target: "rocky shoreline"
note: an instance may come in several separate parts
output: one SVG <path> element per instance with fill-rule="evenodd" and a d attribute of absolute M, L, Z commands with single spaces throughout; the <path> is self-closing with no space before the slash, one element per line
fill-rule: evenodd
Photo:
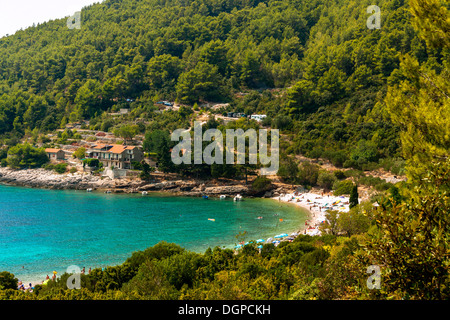
<path fill-rule="evenodd" d="M 49 170 L 43 169 L 33 169 L 13 170 L 9 168 L 0 168 L 0 183 L 10 185 L 27 187 L 51 189 L 60 189 L 85 190 L 90 189 L 104 192 L 119 193 L 162 192 L 169 192 L 177 195 L 194 196 L 198 196 L 207 195 L 213 197 L 218 197 L 221 195 L 233 195 L 240 194 L 244 196 L 252 196 L 269 198 L 292 191 L 293 186 L 274 184 L 271 189 L 261 193 L 256 193 L 252 190 L 251 185 L 247 185 L 238 181 L 229 181 L 225 182 L 196 180 L 192 179 L 182 179 L 179 177 L 169 177 L 162 174 L 153 176 L 152 180 L 148 181 L 144 181 L 138 178 L 127 178 L 113 179 L 103 176 L 97 176 L 87 172 L 79 172 L 72 174 L 59 174 Z"/>

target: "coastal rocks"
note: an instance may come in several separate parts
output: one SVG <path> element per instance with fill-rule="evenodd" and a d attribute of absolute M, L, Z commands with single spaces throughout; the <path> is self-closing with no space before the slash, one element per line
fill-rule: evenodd
<path fill-rule="evenodd" d="M 229 186 L 223 186 L 207 187 L 202 191 L 206 194 L 217 195 L 224 194 L 228 195 L 233 194 L 245 194 L 249 192 L 249 188 L 247 186 L 241 185 L 233 185 Z"/>
<path fill-rule="evenodd" d="M 165 177 L 154 177 L 158 179 L 151 182 L 143 181 L 140 178 L 114 179 L 105 176 L 99 177 L 86 172 L 78 172 L 74 174 L 58 174 L 53 171 L 42 169 L 34 169 L 14 170 L 7 168 L 0 168 L 0 182 L 20 186 L 53 189 L 66 189 L 85 190 L 89 189 L 98 190 L 115 193 L 132 193 L 148 191 L 163 192 L 168 192 L 188 196 L 197 196 L 208 195 L 212 196 L 229 195 L 229 196 L 238 194 L 247 195 L 252 195 L 252 188 L 242 184 L 229 184 L 225 185 L 215 182 L 193 180 L 182 180 L 178 179 L 170 180 L 164 180 Z"/>
<path fill-rule="evenodd" d="M 160 182 L 148 184 L 140 187 L 137 189 L 140 191 L 161 191 L 168 190 L 180 187 L 183 183 L 182 181 L 163 181 L 165 182 Z"/>
<path fill-rule="evenodd" d="M 0 182 L 21 186 L 35 187 L 53 189 L 76 189 L 99 188 L 107 187 L 111 186 L 111 181 L 107 181 L 110 179 L 104 179 L 92 175 L 84 174 L 60 174 L 44 169 L 36 169 L 14 170 L 7 168 L 0 168 Z"/>

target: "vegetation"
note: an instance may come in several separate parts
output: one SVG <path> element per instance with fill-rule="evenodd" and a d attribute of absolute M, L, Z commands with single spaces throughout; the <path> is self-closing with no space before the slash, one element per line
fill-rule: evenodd
<path fill-rule="evenodd" d="M 54 130 L 69 121 L 89 120 L 90 128 L 110 130 L 133 129 L 130 135 L 121 135 L 126 141 L 138 133 L 145 133 L 144 150 L 157 156 L 159 170 L 200 177 L 247 177 L 256 168 L 245 165 L 174 165 L 170 160 L 170 131 L 191 128 L 194 112 L 225 113 L 229 111 L 268 114 L 263 123 L 243 118 L 226 124 L 211 118 L 203 127 L 222 130 L 266 126 L 280 129 L 282 134 L 279 176 L 283 182 L 324 188 L 350 194 L 351 210 L 347 213 L 329 211 L 320 236 L 299 236 L 292 242 L 265 244 L 260 251 L 252 242 L 235 254 L 230 249 L 210 248 L 203 254 L 190 252 L 174 244 L 162 243 L 135 253 L 121 265 L 82 275 L 82 290 L 67 290 L 65 281 L 69 274 L 28 294 L 9 289 L 10 274 L 0 273 L 0 299 L 449 299 L 450 171 L 450 103 L 449 82 L 450 32 L 447 2 L 439 0 L 379 0 L 383 15 L 382 29 L 368 30 L 364 13 L 370 2 L 309 0 L 268 1 L 170 0 L 122 1 L 108 0 L 83 10 L 83 29 L 78 32 L 67 29 L 60 19 L 0 39 L 0 133 L 8 150 L 2 161 L 15 168 L 40 167 L 48 161 L 44 151 L 27 144 L 18 144 L 17 137 L 33 137 L 33 130 L 42 131 Z M 363 172 L 377 167 L 408 175 L 408 181 L 394 186 Z M 378 199 L 379 207 L 374 207 L 371 202 L 358 203 L 358 185 L 370 185 L 384 192 Z M 366 269 L 373 264 L 381 268 L 382 287 L 378 290 L 368 289 Z M 318 161 L 328 160 L 341 170 L 333 175 L 323 171 L 319 165 L 298 159 L 302 155 Z M 165 99 L 183 104 L 180 108 L 161 112 L 154 102 Z M 229 102 L 229 106 L 215 111 L 199 106 L 211 101 Z M 125 106 L 130 107 L 130 113 L 117 120 L 107 114 Z M 270 182 L 258 177 L 253 187 L 262 191 Z M 73 132 L 65 131 L 58 136 L 63 141 L 77 138 Z M 142 177 L 147 178 L 150 170 L 145 166 Z M 99 166 L 94 159 L 84 164 Z"/>
<path fill-rule="evenodd" d="M 0 135 L 7 139 L 26 136 L 30 131 L 48 132 L 77 121 L 88 120 L 91 129 L 115 132 L 127 142 L 138 133 L 189 128 L 194 104 L 201 105 L 207 101 L 229 102 L 229 107 L 216 111 L 222 113 L 229 111 L 268 114 L 264 123 L 289 134 L 288 143 L 282 147 L 288 155 L 302 154 L 308 157 L 328 159 L 335 165 L 365 169 L 380 165 L 379 161 L 400 157 L 399 123 L 394 122 L 384 109 L 383 96 L 389 85 L 397 85 L 402 78 L 399 69 L 402 55 L 408 55 L 420 62 L 440 63 L 442 52 L 429 50 L 425 39 L 419 36 L 410 17 L 409 4 L 403 1 L 383 0 L 377 4 L 383 9 L 383 27 L 376 31 L 367 29 L 365 11 L 367 4 L 354 1 L 295 0 L 283 1 L 201 0 L 193 3 L 177 0 L 114 1 L 109 0 L 82 9 L 82 30 L 69 30 L 64 19 L 50 21 L 0 39 Z M 181 109 L 158 113 L 156 102 L 164 99 L 181 103 Z M 118 117 L 108 116 L 122 108 L 129 108 L 129 114 Z M 69 131 L 60 141 L 71 139 Z"/>
<path fill-rule="evenodd" d="M 42 148 L 35 148 L 28 144 L 19 144 L 8 149 L 8 156 L 6 160 L 8 166 L 15 169 L 32 168 L 38 168 L 49 161 L 49 159 L 44 149 Z"/>

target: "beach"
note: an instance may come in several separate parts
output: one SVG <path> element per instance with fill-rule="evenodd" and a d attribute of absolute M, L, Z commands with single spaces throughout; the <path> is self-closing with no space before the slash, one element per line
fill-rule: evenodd
<path fill-rule="evenodd" d="M 319 228 L 320 224 L 324 222 L 326 218 L 325 216 L 327 210 L 336 210 L 342 212 L 349 212 L 349 197 L 343 196 L 335 196 L 331 194 L 321 194 L 310 192 L 306 193 L 294 192 L 292 193 L 283 194 L 276 197 L 272 197 L 272 199 L 293 204 L 309 211 L 310 215 L 310 219 L 306 222 L 304 227 L 299 230 L 298 234 L 317 235 L 321 235 Z"/>

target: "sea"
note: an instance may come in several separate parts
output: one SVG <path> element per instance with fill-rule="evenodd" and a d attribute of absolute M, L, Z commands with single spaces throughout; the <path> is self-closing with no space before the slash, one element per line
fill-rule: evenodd
<path fill-rule="evenodd" d="M 282 233 L 290 234 L 301 229 L 308 217 L 307 211 L 294 205 L 270 199 L 246 198 L 235 203 L 232 198 L 225 199 L 175 196 L 161 193 L 138 194 L 109 194 L 76 190 L 52 190 L 0 185 L 0 271 L 8 271 L 24 282 L 40 283 L 48 274 L 51 278 L 54 270 L 59 275 L 65 272 L 69 266 L 75 265 L 85 270 L 122 264 L 133 252 L 145 249 L 162 241 L 176 244 L 190 251 L 204 253 L 208 247 L 235 248 L 239 241 L 237 235 L 246 233 L 243 241 L 264 240 Z"/>

